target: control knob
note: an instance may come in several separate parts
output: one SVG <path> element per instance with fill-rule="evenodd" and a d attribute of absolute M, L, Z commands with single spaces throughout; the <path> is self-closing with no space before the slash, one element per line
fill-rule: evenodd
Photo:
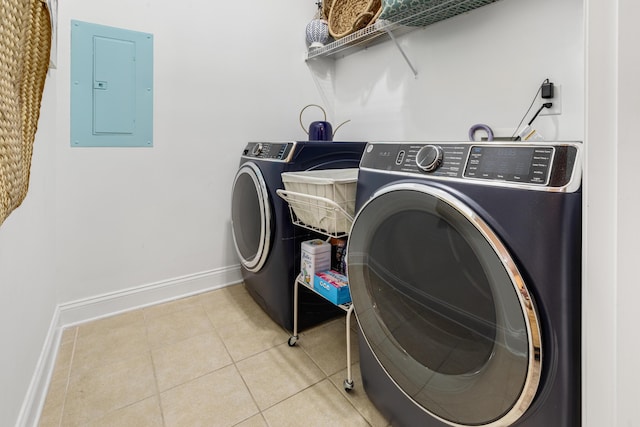
<path fill-rule="evenodd" d="M 252 154 L 256 156 L 260 155 L 262 153 L 263 149 L 263 145 L 262 143 L 259 143 L 255 144 L 252 150 Z"/>
<path fill-rule="evenodd" d="M 433 145 L 424 145 L 418 152 L 416 156 L 416 163 L 418 167 L 422 170 L 426 172 L 430 172 L 434 171 L 441 165 L 443 157 L 443 152 L 441 147 Z"/>

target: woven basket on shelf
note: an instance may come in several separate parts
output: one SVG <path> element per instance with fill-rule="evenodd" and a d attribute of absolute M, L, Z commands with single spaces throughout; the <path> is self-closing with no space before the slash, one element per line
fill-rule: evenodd
<path fill-rule="evenodd" d="M 331 7 L 333 0 L 323 0 L 322 3 L 321 18 L 326 20 L 327 21 L 328 21 Z"/>
<path fill-rule="evenodd" d="M 40 104 L 49 62 L 51 42 L 51 25 L 49 12 L 46 3 L 42 0 L 0 0 L 0 14 L 3 18 L 0 22 L 0 226 L 12 211 L 20 205 L 27 194 L 33 146 L 40 110 Z"/>
<path fill-rule="evenodd" d="M 380 14 L 382 10 L 382 0 L 333 0 L 329 13 L 329 32 L 335 39 L 339 39 L 365 27 L 372 24 Z"/>

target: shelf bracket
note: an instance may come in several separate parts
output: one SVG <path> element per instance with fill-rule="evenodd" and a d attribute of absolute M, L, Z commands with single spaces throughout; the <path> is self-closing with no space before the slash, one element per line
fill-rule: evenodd
<path fill-rule="evenodd" d="M 391 30 L 389 28 L 385 28 L 386 33 L 387 33 L 397 48 L 400 52 L 407 64 L 410 68 L 414 76 L 414 78 L 417 78 L 418 73 L 416 69 L 400 45 L 397 41 Z"/>

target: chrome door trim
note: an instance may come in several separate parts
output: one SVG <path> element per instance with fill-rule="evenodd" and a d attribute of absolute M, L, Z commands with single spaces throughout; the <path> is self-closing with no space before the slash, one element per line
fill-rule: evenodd
<path fill-rule="evenodd" d="M 542 363 L 542 346 L 539 316 L 525 282 L 509 252 L 501 240 L 481 217 L 463 201 L 443 190 L 428 185 L 415 183 L 397 183 L 384 187 L 376 192 L 361 208 L 354 219 L 351 230 L 356 226 L 359 217 L 373 200 L 385 194 L 397 191 L 414 191 L 421 192 L 445 202 L 457 211 L 473 224 L 481 233 L 496 253 L 510 278 L 518 299 L 527 330 L 528 360 L 528 366 L 524 385 L 518 398 L 513 406 L 503 417 L 487 424 L 482 424 L 481 427 L 502 427 L 510 425 L 520 419 L 530 406 L 536 395 L 540 383 Z M 431 416 L 448 425 L 456 427 L 469 427 L 469 424 L 459 424 L 443 418 L 426 409 L 405 392 L 402 388 L 398 386 L 399 390 L 419 407 Z M 387 372 L 368 342 L 371 352 L 391 380 L 396 383 L 392 376 Z M 354 302 L 356 317 L 358 313 L 358 305 Z M 366 333 L 362 335 L 367 342 Z"/>
<path fill-rule="evenodd" d="M 248 270 L 252 272 L 258 272 L 264 265 L 267 258 L 271 240 L 272 218 L 272 214 L 269 205 L 269 193 L 262 174 L 258 166 L 252 162 L 247 162 L 242 165 L 235 176 L 232 188 L 232 198 L 239 177 L 245 174 L 251 178 L 254 184 L 258 198 L 260 209 L 260 225 L 261 229 L 260 244 L 256 256 L 251 259 L 245 259 L 242 254 L 238 246 L 234 229 L 233 214 L 231 218 L 231 223 L 234 246 L 243 266 Z"/>

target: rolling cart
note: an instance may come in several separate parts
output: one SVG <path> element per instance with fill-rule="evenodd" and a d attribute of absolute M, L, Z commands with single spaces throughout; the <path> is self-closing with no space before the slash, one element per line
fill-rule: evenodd
<path fill-rule="evenodd" d="M 310 192 L 318 193 L 318 188 L 323 188 L 322 193 L 327 193 L 327 187 L 331 190 L 325 197 L 306 193 L 279 189 L 275 192 L 288 203 L 291 217 L 293 224 L 308 229 L 325 236 L 329 239 L 347 237 L 353 220 L 353 206 L 355 199 L 355 182 L 357 178 L 357 170 L 347 170 L 345 178 L 332 179 L 328 182 L 320 183 L 320 187 L 308 186 L 302 186 Z M 299 286 L 304 286 L 321 297 L 334 304 L 346 312 L 346 347 L 347 377 L 343 382 L 344 389 L 348 392 L 354 388 L 351 365 L 351 315 L 355 309 L 352 303 L 336 304 L 328 299 L 313 288 L 313 284 L 307 284 L 300 273 L 294 282 L 294 314 L 293 333 L 288 342 L 288 346 L 294 346 L 298 340 L 298 304 Z M 283 181 L 286 187 L 292 177 L 296 181 L 302 173 L 283 173 Z M 324 177 L 303 175 L 301 178 L 305 180 L 318 181 Z M 334 191 L 342 184 L 348 184 L 349 188 L 338 188 L 338 195 Z M 316 173 L 323 174 L 327 171 L 317 171 Z M 330 175 L 335 177 L 336 169 Z M 301 187 L 293 185 L 297 189 Z"/>
<path fill-rule="evenodd" d="M 344 304 L 338 304 L 336 305 L 346 312 L 346 347 L 347 377 L 343 383 L 344 389 L 347 391 L 351 391 L 354 387 L 354 383 L 352 378 L 351 365 L 351 356 L 350 337 L 351 333 L 350 329 L 351 325 L 351 315 L 354 309 L 353 303 L 349 302 Z M 318 295 L 324 298 L 325 297 L 314 290 L 312 286 L 307 285 L 302 279 L 300 274 L 296 279 L 294 286 L 294 320 L 293 333 L 288 342 L 288 346 L 294 346 L 299 338 L 297 329 L 298 315 L 298 287 L 301 285 L 306 287 Z"/>

